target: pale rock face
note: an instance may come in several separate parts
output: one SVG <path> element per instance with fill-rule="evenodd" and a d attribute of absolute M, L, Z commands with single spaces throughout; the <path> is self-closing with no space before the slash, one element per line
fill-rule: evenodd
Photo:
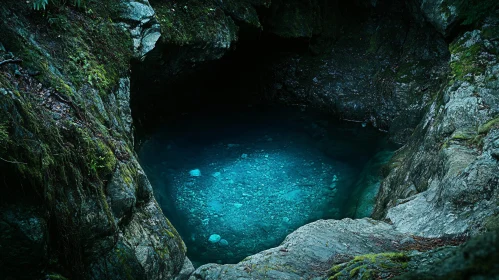
<path fill-rule="evenodd" d="M 249 257 L 237 264 L 220 265 L 216 264 L 208 264 L 200 267 L 191 275 L 190 280 L 203 279 L 310 279 L 316 277 L 323 277 L 327 275 L 327 271 L 335 264 L 340 263 L 356 255 L 397 250 L 398 246 L 412 238 L 395 230 L 392 225 L 366 218 L 357 220 L 346 219 L 340 220 L 320 220 L 301 227 L 286 237 L 281 245 L 259 253 Z"/>
<path fill-rule="evenodd" d="M 147 0 L 142 0 L 138 1 L 131 1 L 126 4 L 127 8 L 126 12 L 123 13 L 124 25 L 130 30 L 133 41 L 135 58 L 142 60 L 145 58 L 146 54 L 152 50 L 161 36 L 159 23 L 157 21 L 155 17 L 155 12 Z"/>
<path fill-rule="evenodd" d="M 378 203 L 378 208 L 385 198 L 391 197 L 389 202 L 384 206 L 388 209 L 385 217 L 392 221 L 394 226 L 400 231 L 427 237 L 439 237 L 447 235 L 468 234 L 477 234 L 486 219 L 498 214 L 499 190 L 499 163 L 495 155 L 498 146 L 499 130 L 493 125 L 497 120 L 497 113 L 499 106 L 499 99 L 496 80 L 499 75 L 497 64 L 498 60 L 494 50 L 499 47 L 498 43 L 483 36 L 480 30 L 464 33 L 451 44 L 452 57 L 451 64 L 455 79 L 446 86 L 442 97 L 444 104 L 433 104 L 424 119 L 425 124 L 410 143 L 402 151 L 404 166 L 395 168 L 383 184 Z M 415 192 L 404 194 L 406 186 L 411 184 L 415 185 Z M 481 65 L 475 68 L 462 68 L 466 65 Z M 459 61 L 459 57 L 470 61 Z M 474 53 L 470 48 L 478 49 Z"/>
<path fill-rule="evenodd" d="M 426 20 L 432 24 L 439 32 L 445 36 L 448 36 L 451 29 L 456 23 L 458 19 L 458 15 L 456 5 L 458 1 L 454 0 L 414 0 L 415 4 L 419 7 L 420 11 L 424 16 Z"/>

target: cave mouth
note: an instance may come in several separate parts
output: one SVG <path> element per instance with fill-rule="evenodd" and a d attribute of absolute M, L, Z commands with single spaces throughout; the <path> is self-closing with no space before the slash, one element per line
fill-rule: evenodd
<path fill-rule="evenodd" d="M 178 55 L 170 59 L 171 49 L 153 51 L 150 61 L 136 65 L 132 70 L 132 104 L 139 160 L 153 186 L 154 194 L 164 213 L 179 232 L 187 247 L 187 255 L 196 267 L 208 263 L 236 263 L 248 256 L 279 245 L 289 233 L 306 224 L 321 219 L 339 219 L 347 217 L 364 217 L 370 215 L 382 175 L 382 170 L 397 147 L 388 140 L 388 135 L 363 123 L 341 121 L 329 111 L 320 110 L 305 101 L 287 97 L 283 88 L 282 96 L 269 95 L 267 89 L 273 86 L 273 66 L 280 64 L 282 58 L 299 55 L 308 55 L 310 42 L 302 39 L 284 39 L 263 33 L 256 36 L 242 36 L 235 51 L 228 53 L 221 59 L 186 68 L 184 63 L 180 72 L 169 69 L 169 65 L 179 65 Z M 163 63 L 155 62 L 160 57 Z"/>
<path fill-rule="evenodd" d="M 187 254 L 196 266 L 208 263 L 235 263 L 252 254 L 279 245 L 287 235 L 301 226 L 320 219 L 339 219 L 353 215 L 351 210 L 372 205 L 358 205 L 372 202 L 359 201 L 356 197 L 359 193 L 358 184 L 360 177 L 365 177 L 366 167 L 376 155 L 386 152 L 390 155 L 394 148 L 387 140 L 385 135 L 360 123 L 342 122 L 300 106 L 292 107 L 261 105 L 241 107 L 233 106 L 224 111 L 191 113 L 180 116 L 158 128 L 154 133 L 148 135 L 138 151 L 140 160 L 154 188 L 156 198 L 166 215 L 179 232 L 188 248 Z M 368 168 L 375 178 L 381 170 Z"/>

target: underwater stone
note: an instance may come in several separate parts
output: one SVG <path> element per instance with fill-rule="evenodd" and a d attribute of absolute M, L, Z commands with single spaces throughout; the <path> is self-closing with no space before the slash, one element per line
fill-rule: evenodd
<path fill-rule="evenodd" d="M 224 239 L 221 239 L 219 242 L 220 246 L 224 246 L 224 247 L 229 245 L 228 241 Z"/>
<path fill-rule="evenodd" d="M 221 236 L 217 234 L 212 234 L 209 238 L 208 240 L 209 242 L 214 244 L 219 242 L 221 240 Z"/>
<path fill-rule="evenodd" d="M 190 176 L 195 177 L 200 177 L 201 175 L 201 171 L 199 169 L 196 169 L 189 171 Z"/>
<path fill-rule="evenodd" d="M 220 172 L 216 172 L 211 175 L 216 178 L 220 176 L 222 174 Z"/>
<path fill-rule="evenodd" d="M 249 156 L 246 154 L 242 154 L 241 157 L 243 159 L 245 159 Z"/>

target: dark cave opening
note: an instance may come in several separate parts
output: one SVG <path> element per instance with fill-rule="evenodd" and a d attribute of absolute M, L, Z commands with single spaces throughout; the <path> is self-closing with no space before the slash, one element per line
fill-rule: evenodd
<path fill-rule="evenodd" d="M 250 30 L 242 33 L 235 48 L 219 60 L 194 64 L 177 59 L 190 51 L 176 46 L 162 46 L 162 50 L 154 50 L 144 63 L 134 65 L 132 72 L 132 110 L 136 131 L 136 142 L 139 159 L 153 186 L 156 199 L 166 215 L 179 232 L 187 246 L 189 259 L 197 266 L 210 262 L 235 263 L 252 254 L 278 245 L 288 234 L 307 223 L 321 219 L 368 216 L 373 207 L 375 195 L 382 177 L 382 169 L 391 157 L 397 146 L 389 141 L 387 135 L 364 123 L 340 121 L 339 116 L 312 106 L 305 101 L 278 95 L 267 87 L 275 86 L 272 68 L 281 58 L 314 55 L 317 44 L 328 45 L 335 37 L 315 37 L 311 39 L 286 39 L 264 32 Z M 348 20 L 359 22 L 364 21 L 365 15 L 361 13 L 360 17 Z"/>

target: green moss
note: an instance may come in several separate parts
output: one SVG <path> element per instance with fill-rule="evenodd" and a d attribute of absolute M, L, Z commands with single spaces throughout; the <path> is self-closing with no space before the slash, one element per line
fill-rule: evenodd
<path fill-rule="evenodd" d="M 497 127 L 499 126 L 499 117 L 495 118 L 482 125 L 478 128 L 478 133 L 481 134 L 485 134 L 489 132 L 492 128 Z"/>
<path fill-rule="evenodd" d="M 47 277 L 47 279 L 54 280 L 67 280 L 69 279 L 59 274 L 49 274 L 45 277 Z"/>
<path fill-rule="evenodd" d="M 128 256 L 126 251 L 117 247 L 115 248 L 115 252 L 121 265 L 125 270 L 125 274 L 128 280 L 132 280 L 135 279 L 132 268 L 130 266 L 128 263 Z"/>
<path fill-rule="evenodd" d="M 372 262 L 376 262 L 377 258 L 389 259 L 395 261 L 399 261 L 406 260 L 408 256 L 404 253 L 400 253 L 390 252 L 389 253 L 369 254 L 362 255 L 354 257 L 353 261 L 355 262 L 366 261 Z"/>
<path fill-rule="evenodd" d="M 119 79 L 128 73 L 130 58 L 132 54 L 132 42 L 129 32 L 113 22 L 113 18 L 118 18 L 122 4 L 117 0 L 98 2 L 90 1 L 86 7 L 98 16 L 93 16 L 76 11 L 67 6 L 58 9 L 56 13 L 47 13 L 43 16 L 35 17 L 37 29 L 31 27 L 6 29 L 0 30 L 0 37 L 5 38 L 4 44 L 11 50 L 15 51 L 18 56 L 23 59 L 23 65 L 28 68 L 39 72 L 37 79 L 46 84 L 69 96 L 74 94 L 71 86 L 76 86 L 76 90 L 80 90 L 85 84 L 97 89 L 103 95 L 109 92 L 116 86 Z M 23 10 L 25 4 L 14 1 L 8 1 L 6 5 L 13 10 Z M 20 18 L 11 24 L 17 26 L 30 21 Z M 64 80 L 69 77 L 69 81 Z"/>
<path fill-rule="evenodd" d="M 7 146 L 8 138 L 9 140 L 9 135 L 7 129 L 7 125 L 4 123 L 0 123 L 0 148 L 3 147 Z"/>
<path fill-rule="evenodd" d="M 353 279 L 351 278 L 370 279 L 375 278 L 382 273 L 389 273 L 393 275 L 399 274 L 407 268 L 407 263 L 410 259 L 406 253 L 396 252 L 389 252 L 391 253 L 369 254 L 358 256 L 346 264 L 337 265 L 330 269 L 329 274 L 330 275 L 329 280 L 340 279 Z"/>
<path fill-rule="evenodd" d="M 477 136 L 470 140 L 469 139 L 469 144 L 476 147 L 481 149 L 482 146 L 483 148 L 484 140 L 484 135 L 477 135 Z"/>
<path fill-rule="evenodd" d="M 351 270 L 349 274 L 351 278 L 352 277 L 353 278 L 354 277 L 358 274 L 361 269 L 366 269 L 367 266 L 359 266 Z"/>
<path fill-rule="evenodd" d="M 175 238 L 176 237 L 175 234 L 174 234 L 170 231 L 166 230 L 167 235 L 171 238 Z"/>
<path fill-rule="evenodd" d="M 329 272 L 331 274 L 335 274 L 339 272 L 343 267 L 343 265 L 339 264 L 341 265 L 336 265 L 331 268 Z"/>
<path fill-rule="evenodd" d="M 485 70 L 485 65 L 479 60 L 479 56 L 482 51 L 482 46 L 478 43 L 473 45 L 468 48 L 464 47 L 464 40 L 459 41 L 451 44 L 450 49 L 451 53 L 458 56 L 458 58 L 450 63 L 451 71 L 451 75 L 454 80 L 467 81 L 473 81 L 474 77 L 475 76 L 484 72 Z"/>
<path fill-rule="evenodd" d="M 170 257 L 170 253 L 167 246 L 165 246 L 161 248 L 154 248 L 154 250 L 158 256 L 162 259 L 168 259 Z"/>
<path fill-rule="evenodd" d="M 477 134 L 475 133 L 464 131 L 455 131 L 451 136 L 451 140 L 464 141 L 466 141 L 471 140 L 475 138 Z"/>
<path fill-rule="evenodd" d="M 215 2 L 196 0 L 181 1 L 183 2 L 165 1 L 152 1 L 151 4 L 155 10 L 162 29 L 163 38 L 167 43 L 182 46 L 186 45 L 203 44 L 207 42 L 216 42 L 221 40 L 220 36 L 228 36 L 227 41 L 234 41 L 237 36 L 237 27 L 231 18 L 225 15 L 224 11 Z M 228 35 L 221 31 L 229 29 Z"/>
<path fill-rule="evenodd" d="M 82 239 L 87 238 L 82 218 L 81 197 L 94 197 L 107 216 L 110 229 L 116 225 L 105 195 L 105 186 L 117 163 L 113 135 L 119 140 L 124 138 L 117 132 L 111 135 L 105 119 L 98 113 L 110 109 L 99 98 L 114 91 L 121 77 L 127 76 L 132 52 L 132 41 L 127 31 L 112 21 L 118 17 L 121 1 L 117 0 L 88 2 L 88 7 L 94 12 L 90 13 L 66 6 L 56 11 L 36 13 L 26 9 L 24 1 L 5 0 L 0 7 L 0 14 L 5 20 L 0 31 L 0 37 L 7 50 L 24 61 L 18 66 L 22 74 L 26 71 L 39 72 L 35 78 L 26 75 L 19 79 L 8 66 L 0 69 L 0 85 L 14 93 L 6 95 L 0 94 L 0 157 L 10 162 L 2 164 L 1 180 L 8 182 L 9 189 L 0 199 L 0 203 L 11 198 L 33 199 L 47 210 L 53 230 L 54 238 L 62 241 L 53 249 L 61 265 L 72 275 L 84 275 L 83 255 L 84 250 Z M 125 181 L 133 183 L 134 172 L 128 172 Z M 127 268 L 127 257 L 123 252 L 123 266 Z"/>

